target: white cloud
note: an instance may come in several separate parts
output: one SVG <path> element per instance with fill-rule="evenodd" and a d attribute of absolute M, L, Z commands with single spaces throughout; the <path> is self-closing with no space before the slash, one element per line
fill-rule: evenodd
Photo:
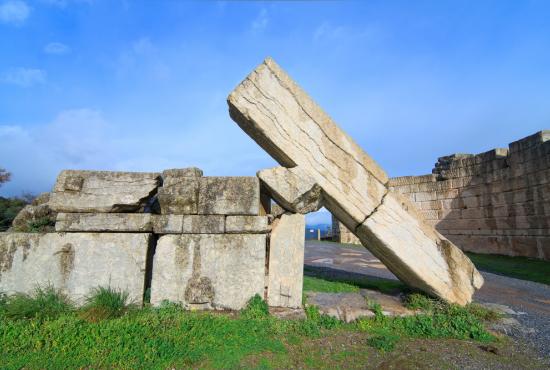
<path fill-rule="evenodd" d="M 18 26 L 23 24 L 29 16 L 31 9 L 24 1 L 16 0 L 9 0 L 3 2 L 0 6 L 0 23 L 12 24 Z"/>
<path fill-rule="evenodd" d="M 336 39 L 344 37 L 346 34 L 346 30 L 341 26 L 335 26 L 327 22 L 323 23 L 315 29 L 313 36 L 315 40 L 326 39 Z"/>
<path fill-rule="evenodd" d="M 26 68 L 20 67 L 18 68 L 14 68 L 8 71 L 0 78 L 0 82 L 16 85 L 22 87 L 29 87 L 38 84 L 45 83 L 46 79 L 46 74 L 44 70 L 38 69 Z"/>
<path fill-rule="evenodd" d="M 267 28 L 269 21 L 267 10 L 264 7 L 259 13 L 252 23 L 251 27 L 253 32 L 261 32 Z"/>
<path fill-rule="evenodd" d="M 48 54 L 60 55 L 68 53 L 72 49 L 66 45 L 62 43 L 58 42 L 51 42 L 44 47 L 44 52 Z"/>
<path fill-rule="evenodd" d="M 147 54 L 153 52 L 155 49 L 153 45 L 153 44 L 148 37 L 143 37 L 133 43 L 132 46 L 133 51 L 137 54 Z"/>

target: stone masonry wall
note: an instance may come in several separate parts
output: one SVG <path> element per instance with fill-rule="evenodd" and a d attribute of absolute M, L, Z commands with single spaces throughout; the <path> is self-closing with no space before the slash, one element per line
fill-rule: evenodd
<path fill-rule="evenodd" d="M 141 303 L 150 291 L 151 304 L 157 305 L 166 299 L 194 309 L 242 309 L 253 295 L 259 294 L 272 306 L 301 307 L 302 291 L 304 240 L 304 215 L 270 214 L 271 198 L 262 190 L 258 177 L 204 177 L 200 168 L 169 169 L 161 173 L 143 173 L 92 171 L 63 171 L 59 176 L 52 192 L 42 196 L 40 202 L 29 206 L 21 213 L 17 226 L 9 232 L 0 234 L 0 293 L 31 293 L 36 286 L 53 285 L 79 305 L 96 286 L 108 286 L 127 291 L 134 303 Z M 54 219 L 55 231 L 50 226 L 41 233 L 23 232 L 46 216 Z M 292 226 L 284 221 L 292 216 Z"/>
<path fill-rule="evenodd" d="M 546 130 L 511 143 L 508 149 L 500 148 L 476 155 L 468 154 L 456 154 L 439 158 L 431 175 L 392 178 L 389 183 L 392 189 L 408 196 L 416 205 L 425 218 L 442 234 L 465 251 L 484 253 L 531 257 L 550 260 L 550 131 Z"/>

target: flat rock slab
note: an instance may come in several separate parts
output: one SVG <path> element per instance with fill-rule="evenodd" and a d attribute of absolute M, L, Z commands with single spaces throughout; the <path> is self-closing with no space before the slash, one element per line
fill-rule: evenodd
<path fill-rule="evenodd" d="M 305 184 L 294 189 L 309 189 L 312 179 L 322 190 L 323 205 L 349 229 L 397 276 L 406 284 L 448 301 L 463 304 L 470 302 L 474 291 L 482 285 L 483 279 L 469 259 L 455 246 L 427 224 L 410 203 L 389 191 L 387 186 L 388 178 L 384 171 L 348 136 L 330 118 L 272 59 L 266 59 L 228 97 L 230 115 L 242 129 L 283 166 L 303 174 Z M 285 187 L 273 189 L 273 196 L 285 195 Z M 292 204 L 297 197 L 293 193 L 290 199 L 285 200 Z M 276 187 L 276 180 L 269 187 Z"/>
<path fill-rule="evenodd" d="M 55 228 L 56 232 L 153 232 L 153 219 L 154 215 L 142 213 L 133 214 L 131 213 L 58 213 Z"/>
<path fill-rule="evenodd" d="M 82 304 L 86 296 L 90 294 L 91 290 L 100 286 L 108 286 L 128 292 L 130 300 L 138 304 L 142 304 L 144 291 L 147 252 L 151 239 L 151 234 L 109 233 L 0 233 L 0 290 L 9 294 L 16 293 L 30 293 L 38 286 L 43 287 L 50 284 L 59 289 L 77 304 Z"/>
<path fill-rule="evenodd" d="M 283 320 L 306 320 L 306 315 L 304 309 L 300 307 L 300 308 L 275 307 L 269 307 L 269 313 L 273 316 Z"/>
<path fill-rule="evenodd" d="M 363 289 L 357 293 L 350 292 L 346 293 L 338 293 L 306 292 L 307 305 L 314 305 L 318 307 L 320 312 L 346 322 L 351 322 L 363 317 L 373 317 L 375 315 L 371 308 L 371 304 L 376 303 L 380 304 L 383 314 L 387 316 L 407 316 L 414 315 L 415 312 L 406 308 L 403 304 L 402 300 L 398 297 L 381 293 L 376 291 Z"/>
<path fill-rule="evenodd" d="M 148 205 L 152 196 L 156 194 L 161 182 L 160 173 L 115 172 L 105 171 L 88 171 L 64 170 L 59 174 L 48 204 L 54 211 L 71 213 L 86 212 L 95 213 L 142 212 Z"/>
<path fill-rule="evenodd" d="M 151 303 L 156 306 L 164 300 L 181 303 L 188 308 L 208 309 L 208 308 L 237 310 L 245 307 L 248 300 L 257 294 L 263 297 L 265 284 L 266 234 L 185 234 L 183 235 L 166 235 L 159 238 L 154 257 L 151 293 Z"/>

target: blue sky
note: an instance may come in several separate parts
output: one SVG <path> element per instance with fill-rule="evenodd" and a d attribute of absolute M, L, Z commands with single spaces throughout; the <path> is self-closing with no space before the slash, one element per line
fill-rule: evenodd
<path fill-rule="evenodd" d="M 63 168 L 146 171 L 197 165 L 208 175 L 248 175 L 277 164 L 232 122 L 227 113 L 226 96 L 265 56 L 272 56 L 353 138 L 393 176 L 429 173 L 437 157 L 455 152 L 484 152 L 550 126 L 550 1 L 352 1 L 260 2 L 76 0 L 0 0 L 0 165 L 13 173 L 13 180 L 0 189 L 0 195 L 17 195 L 24 191 L 36 193 L 50 190 L 58 172 Z"/>

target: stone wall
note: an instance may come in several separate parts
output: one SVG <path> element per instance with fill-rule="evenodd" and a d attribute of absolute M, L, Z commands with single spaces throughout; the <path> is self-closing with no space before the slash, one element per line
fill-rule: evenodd
<path fill-rule="evenodd" d="M 38 204 L 29 206 L 21 215 L 18 228 L 6 233 L 0 233 L 0 291 L 10 294 L 18 292 L 29 293 L 37 286 L 54 285 L 79 305 L 96 286 L 108 286 L 127 291 L 134 302 L 141 303 L 149 290 L 152 304 L 157 305 L 166 300 L 180 303 L 188 308 L 215 309 L 241 309 L 255 293 L 266 299 L 271 306 L 300 307 L 302 296 L 304 229 L 304 216 L 285 213 L 270 214 L 271 197 L 262 191 L 258 177 L 204 177 L 201 170 L 194 168 L 166 170 L 162 173 L 140 173 L 93 171 L 62 171 L 52 192 Z M 55 231 L 48 227 L 44 233 L 24 233 L 26 225 L 34 225 L 44 214 L 55 219 Z M 284 221 L 290 217 L 294 226 Z"/>
<path fill-rule="evenodd" d="M 428 222 L 434 225 L 438 231 L 464 250 L 479 253 L 484 253 L 531 257 L 550 260 L 550 131 L 542 131 L 510 144 L 508 149 L 500 148 L 476 155 L 468 154 L 456 154 L 439 158 L 431 174 L 422 176 L 412 176 L 392 178 L 389 183 L 392 189 L 407 196 L 411 199 Z"/>

